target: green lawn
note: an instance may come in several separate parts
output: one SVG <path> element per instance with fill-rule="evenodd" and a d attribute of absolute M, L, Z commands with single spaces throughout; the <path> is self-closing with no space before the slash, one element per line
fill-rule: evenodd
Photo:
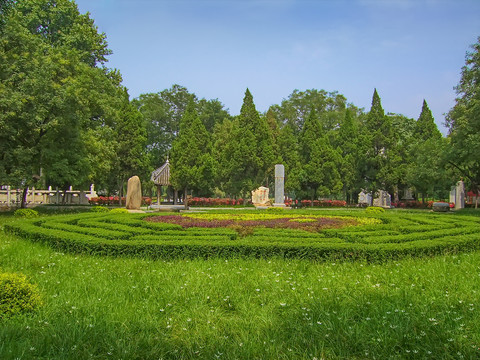
<path fill-rule="evenodd" d="M 474 251 L 427 257 L 407 257 L 403 259 L 372 263 L 365 261 L 314 261 L 302 259 L 264 258 L 200 258 L 160 260 L 125 257 L 106 257 L 64 253 L 40 243 L 35 243 L 10 234 L 0 233 L 0 269 L 5 272 L 21 272 L 39 286 L 45 305 L 36 312 L 0 322 L 0 359 L 315 359 L 480 359 L 480 252 Z M 476 211 L 444 215 L 449 220 L 463 224 L 480 220 Z M 396 214 L 423 219 L 426 212 L 399 212 L 388 214 L 393 220 Z M 3 225 L 14 220 L 6 216 L 0 216 Z"/>

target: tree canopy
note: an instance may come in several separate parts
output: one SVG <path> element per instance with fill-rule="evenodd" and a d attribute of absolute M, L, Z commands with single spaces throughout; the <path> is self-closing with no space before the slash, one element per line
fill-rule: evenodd
<path fill-rule="evenodd" d="M 480 152 L 480 142 L 477 135 L 480 134 L 480 37 L 478 37 L 477 42 L 471 46 L 471 51 L 467 52 L 466 56 L 465 65 L 462 69 L 461 79 L 455 89 L 458 95 L 455 105 L 448 115 L 447 120 L 447 125 L 449 129 L 449 136 L 450 150 L 448 156 L 448 162 L 456 171 L 459 176 L 463 177 L 467 180 L 472 190 L 478 191 L 480 183 L 480 159 L 478 155 Z"/>

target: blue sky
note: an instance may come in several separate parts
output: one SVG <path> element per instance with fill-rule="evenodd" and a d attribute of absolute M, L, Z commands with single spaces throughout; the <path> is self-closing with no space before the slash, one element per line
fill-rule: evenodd
<path fill-rule="evenodd" d="M 445 113 L 453 107 L 456 94 L 453 88 L 458 83 L 466 52 L 480 34 L 480 0 L 212 0 L 77 0 L 80 11 L 90 13 L 100 31 L 106 33 L 109 47 L 113 52 L 107 66 L 119 69 L 132 98 L 146 92 L 157 92 L 177 84 L 183 85 L 200 98 L 212 99 L 218 98 L 233 115 L 238 114 L 243 100 L 245 89 L 250 88 L 258 111 L 266 111 L 271 104 L 279 104 L 296 89 L 303 90 L 314 88 L 340 92 L 354 105 L 369 110 L 374 87 L 379 92 L 385 112 L 399 113 L 417 119 L 421 110 L 422 102 L 426 99 L 442 132 Z"/>

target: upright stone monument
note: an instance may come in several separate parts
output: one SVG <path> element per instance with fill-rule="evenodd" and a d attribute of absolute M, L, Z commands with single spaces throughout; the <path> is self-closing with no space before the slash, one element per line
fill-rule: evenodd
<path fill-rule="evenodd" d="M 284 196 L 284 180 L 285 176 L 284 171 L 284 165 L 280 164 L 276 164 L 278 165 L 275 165 L 275 198 L 273 206 L 276 207 L 285 207 Z"/>
<path fill-rule="evenodd" d="M 358 204 L 362 206 L 366 206 L 370 205 L 371 201 L 371 195 L 370 193 L 366 193 L 365 190 L 362 190 L 358 195 Z"/>
<path fill-rule="evenodd" d="M 373 206 L 377 206 L 386 208 L 390 208 L 391 206 L 391 196 L 388 192 L 383 190 L 379 190 L 377 194 L 379 196 L 373 200 Z"/>
<path fill-rule="evenodd" d="M 140 210 L 142 199 L 141 183 L 138 176 L 134 176 L 128 179 L 127 188 L 126 204 L 126 208 L 130 210 Z"/>
<path fill-rule="evenodd" d="M 456 185 L 455 202 L 455 208 L 456 210 L 465 208 L 465 190 L 464 183 L 461 179 L 460 181 L 458 181 Z"/>
<path fill-rule="evenodd" d="M 254 206 L 259 207 L 268 206 L 269 204 L 269 188 L 265 187 L 262 186 L 252 192 L 252 202 Z"/>

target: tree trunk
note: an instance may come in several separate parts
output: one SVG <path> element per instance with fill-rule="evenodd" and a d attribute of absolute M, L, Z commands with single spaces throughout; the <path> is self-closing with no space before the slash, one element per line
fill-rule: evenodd
<path fill-rule="evenodd" d="M 184 193 L 184 206 L 185 210 L 188 210 L 188 204 L 187 193 L 187 189 L 185 186 Z"/>
<path fill-rule="evenodd" d="M 122 180 L 120 184 L 119 193 L 119 198 L 118 203 L 120 206 L 123 205 L 122 202 L 122 198 L 124 194 L 124 181 Z"/>
<path fill-rule="evenodd" d="M 22 210 L 24 208 L 26 208 L 26 200 L 28 192 L 28 186 L 24 187 L 22 193 L 21 206 Z"/>

